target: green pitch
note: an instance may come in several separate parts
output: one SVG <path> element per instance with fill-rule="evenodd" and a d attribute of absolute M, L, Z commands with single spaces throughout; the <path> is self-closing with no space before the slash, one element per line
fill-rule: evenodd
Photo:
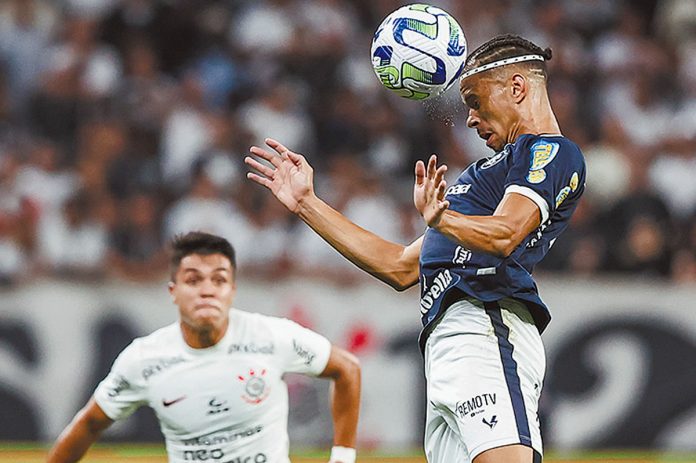
<path fill-rule="evenodd" d="M 544 459 L 545 463 L 679 463 L 696 463 L 696 454 L 622 451 L 612 452 L 563 453 L 549 452 Z M 162 445 L 137 445 L 133 444 L 113 445 L 100 444 L 93 447 L 82 461 L 88 463 L 166 463 L 166 456 Z M 0 443 L 0 463 L 37 463 L 45 461 L 46 447 L 35 443 L 20 444 L 16 443 Z M 426 463 L 425 459 L 419 451 L 414 451 L 401 454 L 390 454 L 366 452 L 360 452 L 357 463 L 375 463 L 379 462 L 394 463 Z M 293 463 L 326 463 L 328 459 L 328 449 L 323 451 L 314 451 L 294 452 L 291 458 Z"/>

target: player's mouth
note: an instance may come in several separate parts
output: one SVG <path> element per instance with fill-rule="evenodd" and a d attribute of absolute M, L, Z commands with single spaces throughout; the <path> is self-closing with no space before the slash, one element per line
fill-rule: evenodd
<path fill-rule="evenodd" d="M 197 304 L 193 307 L 197 310 L 203 310 L 207 309 L 220 310 L 220 309 L 217 305 L 209 303 L 199 303 L 201 304 Z"/>
<path fill-rule="evenodd" d="M 479 133 L 479 137 L 485 140 L 486 142 L 486 146 L 491 147 L 490 142 L 491 144 L 493 133 L 491 132 L 485 132 L 483 133 Z"/>

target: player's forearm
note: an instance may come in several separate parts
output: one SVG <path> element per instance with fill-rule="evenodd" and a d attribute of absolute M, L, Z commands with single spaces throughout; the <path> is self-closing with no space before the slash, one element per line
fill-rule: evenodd
<path fill-rule="evenodd" d="M 97 440 L 101 433 L 101 430 L 94 429 L 90 427 L 86 420 L 77 420 L 70 424 L 63 432 L 50 451 L 47 459 L 47 463 L 70 463 L 79 461 L 84 455 L 92 444 Z"/>
<path fill-rule="evenodd" d="M 301 202 L 297 214 L 307 224 L 329 244 L 356 266 L 396 289 L 405 289 L 416 283 L 418 279 L 418 262 L 409 260 L 404 261 L 403 257 L 405 246 L 388 241 L 362 228 L 351 221 L 317 197 L 312 195 Z"/>
<path fill-rule="evenodd" d="M 94 399 L 90 399 L 86 406 L 74 417 L 72 421 L 65 429 L 58 438 L 49 453 L 47 459 L 47 463 L 70 463 L 79 461 L 84 455 L 92 444 L 96 441 L 104 430 L 114 422 L 108 418 L 95 402 Z"/>
<path fill-rule="evenodd" d="M 348 362 L 339 375 L 335 377 L 332 387 L 331 402 L 334 430 L 334 445 L 344 447 L 355 448 L 360 402 L 361 372 L 357 361 L 353 362 Z"/>
<path fill-rule="evenodd" d="M 501 216 L 467 216 L 448 210 L 443 215 L 441 220 L 435 228 L 440 232 L 463 247 L 475 251 L 482 252 L 500 257 L 508 257 L 520 243 L 524 237 Z"/>

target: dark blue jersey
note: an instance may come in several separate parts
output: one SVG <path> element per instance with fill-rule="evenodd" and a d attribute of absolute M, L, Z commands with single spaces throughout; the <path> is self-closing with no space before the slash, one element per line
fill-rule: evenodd
<path fill-rule="evenodd" d="M 506 192 L 514 192 L 524 195 L 535 202 L 541 210 L 541 225 L 521 242 L 511 255 L 505 258 L 466 249 L 434 229 L 428 228 L 425 233 L 420 256 L 421 308 L 424 331 L 421 337 L 423 342 L 436 319 L 442 316 L 448 305 L 455 300 L 469 296 L 484 302 L 496 301 L 508 297 L 522 301 L 529 309 L 540 332 L 547 326 L 551 318 L 548 309 L 540 298 L 532 274 L 534 267 L 546 254 L 556 239 L 566 227 L 584 190 L 585 180 L 585 163 L 581 151 L 574 143 L 562 136 L 527 135 L 521 137 L 491 158 L 479 160 L 465 169 L 454 184 L 447 189 L 446 197 L 450 204 L 449 209 L 465 215 L 482 216 L 492 215 Z"/>

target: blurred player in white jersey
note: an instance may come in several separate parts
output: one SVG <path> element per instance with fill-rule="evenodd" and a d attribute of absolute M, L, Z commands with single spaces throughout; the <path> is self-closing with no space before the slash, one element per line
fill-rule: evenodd
<path fill-rule="evenodd" d="M 169 289 L 173 302 L 179 307 L 179 321 L 135 340 L 120 353 L 107 377 L 100 383 L 89 401 L 60 435 L 48 456 L 48 463 L 77 462 L 106 428 L 116 420 L 126 418 L 142 405 L 149 405 L 158 416 L 170 463 L 205 461 L 257 463 L 289 463 L 289 444 L 287 431 L 288 395 L 282 376 L 289 371 L 333 379 L 331 401 L 334 429 L 334 445 L 330 458 L 334 463 L 354 463 L 360 392 L 360 369 L 357 359 L 347 352 L 332 345 L 326 338 L 289 320 L 231 309 L 236 290 L 234 248 L 223 238 L 197 231 L 175 238 L 172 244 L 172 275 Z"/>
<path fill-rule="evenodd" d="M 425 442 L 426 456 L 431 463 L 473 462 L 478 463 L 540 463 L 542 448 L 537 409 L 546 364 L 540 334 L 550 322 L 550 312 L 540 298 L 531 272 L 567 225 L 585 188 L 585 162 L 578 147 L 562 135 L 548 98 L 546 64 L 552 53 L 520 37 L 507 35 L 488 41 L 469 55 L 460 82 L 460 93 L 469 110 L 467 122 L 496 154 L 473 163 L 461 173 L 455 184 L 448 188 L 443 177 L 446 169 L 433 155 L 426 165 L 418 160 L 415 169 L 414 204 L 428 225 L 425 234 L 408 246 L 389 242 L 357 226 L 314 195 L 313 171 L 305 159 L 271 138 L 266 142 L 276 153 L 252 146 L 251 152 L 271 163 L 269 167 L 248 156 L 245 161 L 258 172 L 247 176 L 268 189 L 324 239 L 357 266 L 400 291 L 420 282 L 422 324 L 420 345 L 425 358 L 428 403 Z"/>

